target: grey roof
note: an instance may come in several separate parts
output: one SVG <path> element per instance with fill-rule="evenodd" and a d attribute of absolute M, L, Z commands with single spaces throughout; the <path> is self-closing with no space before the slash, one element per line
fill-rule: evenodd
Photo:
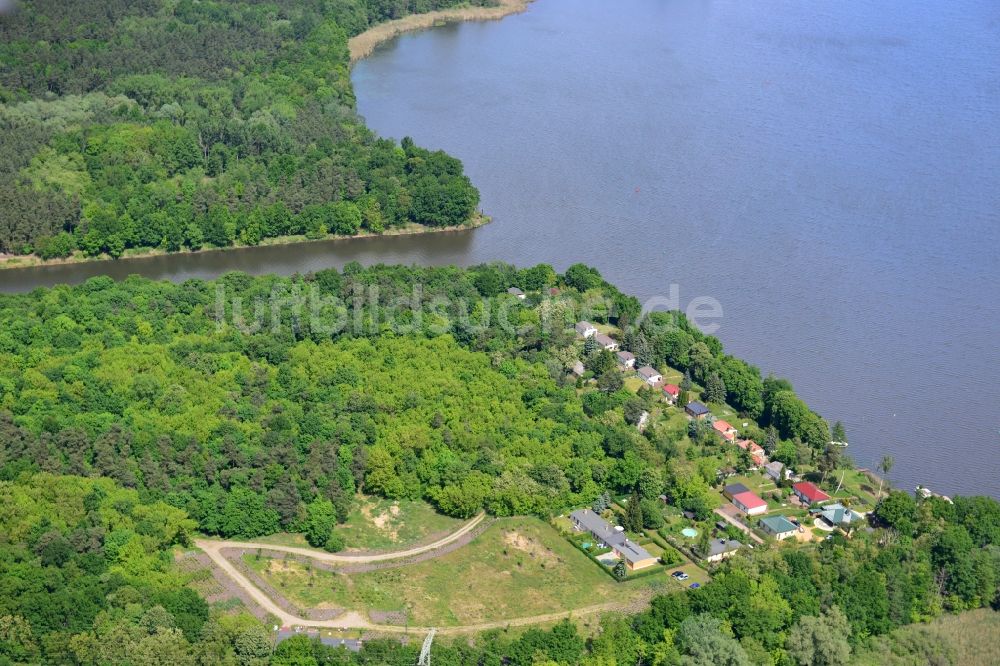
<path fill-rule="evenodd" d="M 736 540 L 716 539 L 712 539 L 710 543 L 709 556 L 713 556 L 718 555 L 732 551 L 737 550 L 742 547 L 742 543 Z"/>
<path fill-rule="evenodd" d="M 687 409 L 695 414 L 709 414 L 709 409 L 705 405 L 697 401 L 693 401 L 688 404 L 686 408 Z"/>
<path fill-rule="evenodd" d="M 628 561 L 633 563 L 643 560 L 652 558 L 652 555 L 641 546 L 629 540 L 623 532 L 615 530 L 610 524 L 590 509 L 581 509 L 570 513 L 571 519 L 577 524 L 585 529 L 592 535 L 617 551 Z"/>
<path fill-rule="evenodd" d="M 786 517 L 778 515 L 780 516 L 771 516 L 763 518 L 760 521 L 762 525 L 766 525 L 770 531 L 777 534 L 794 531 L 797 529 L 795 525 L 790 522 Z"/>
<path fill-rule="evenodd" d="M 635 359 L 634 355 L 630 352 L 626 351 L 617 351 L 616 354 L 618 358 L 624 361 L 633 360 Z"/>
<path fill-rule="evenodd" d="M 576 330 L 582 334 L 585 330 L 595 329 L 594 325 L 587 321 L 583 320 L 575 325 Z"/>
<path fill-rule="evenodd" d="M 750 492 L 750 489 L 745 485 L 741 483 L 736 483 L 725 486 L 724 493 L 731 496 L 742 493 L 746 492 Z"/>
<path fill-rule="evenodd" d="M 784 467 L 783 463 L 779 461 L 772 461 L 764 466 L 767 470 L 780 475 Z"/>
<path fill-rule="evenodd" d="M 639 375 L 645 379 L 649 379 L 656 376 L 661 376 L 659 372 L 654 368 L 648 366 L 644 366 L 637 371 Z"/>
<path fill-rule="evenodd" d="M 605 347 L 612 344 L 616 345 L 617 343 L 614 339 L 605 334 L 599 333 L 595 335 L 595 340 L 601 345 Z"/>
<path fill-rule="evenodd" d="M 581 376 L 584 374 L 585 370 L 584 366 L 581 361 L 576 361 L 571 368 L 573 373 Z"/>
<path fill-rule="evenodd" d="M 512 287 L 507 290 L 508 295 L 509 294 L 514 295 L 524 295 L 524 292 L 520 289 L 516 287 Z"/>

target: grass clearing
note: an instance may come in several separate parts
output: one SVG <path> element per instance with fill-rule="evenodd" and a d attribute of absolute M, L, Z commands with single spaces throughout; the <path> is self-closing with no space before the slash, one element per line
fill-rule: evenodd
<path fill-rule="evenodd" d="M 339 607 L 362 611 L 408 611 L 412 624 L 441 626 L 473 624 L 570 610 L 615 600 L 640 599 L 650 587 L 661 587 L 667 584 L 666 576 L 652 576 L 621 584 L 617 583 L 543 521 L 532 518 L 512 518 L 498 521 L 468 545 L 435 559 L 398 568 L 344 576 L 308 568 L 296 562 L 246 556 L 245 561 L 294 603 L 308 607 Z"/>
<path fill-rule="evenodd" d="M 855 666 L 908 666 L 912 664 L 954 664 L 964 666 L 990 666 L 1000 663 L 1000 613 L 989 609 L 979 609 L 955 615 L 944 616 L 924 625 L 912 625 L 898 629 L 888 635 L 875 639 L 869 647 L 857 653 L 851 663 Z"/>
<path fill-rule="evenodd" d="M 431 505 L 422 501 L 394 501 L 361 495 L 356 501 L 347 521 L 336 528 L 343 534 L 347 545 L 346 552 L 395 550 L 433 541 L 459 529 L 466 521 L 438 514 Z M 292 547 L 310 547 L 302 533 L 278 533 L 257 538 L 259 542 Z"/>
<path fill-rule="evenodd" d="M 428 503 L 421 501 L 394 501 L 371 497 L 361 497 L 355 504 L 345 523 L 337 527 L 344 536 L 347 547 L 346 552 L 392 550 L 427 542 L 444 536 L 460 528 L 466 521 L 440 514 Z"/>

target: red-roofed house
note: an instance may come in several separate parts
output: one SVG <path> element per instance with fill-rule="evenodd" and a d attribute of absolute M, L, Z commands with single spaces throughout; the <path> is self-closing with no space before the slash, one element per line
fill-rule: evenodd
<path fill-rule="evenodd" d="M 728 441 L 731 442 L 735 441 L 737 430 L 729 423 L 720 419 L 713 423 L 712 427 Z"/>
<path fill-rule="evenodd" d="M 749 515 L 759 515 L 767 512 L 767 503 L 761 498 L 751 491 L 748 491 L 736 494 L 732 497 L 732 503 L 741 511 Z"/>
<path fill-rule="evenodd" d="M 740 448 L 748 451 L 755 466 L 762 466 L 766 461 L 765 451 L 755 441 L 746 439 L 737 441 L 736 444 Z"/>
<path fill-rule="evenodd" d="M 665 401 L 671 404 L 675 404 L 679 396 L 680 392 L 679 386 L 671 384 L 666 384 L 662 386 L 662 392 L 663 392 Z"/>
<path fill-rule="evenodd" d="M 799 498 L 803 502 L 807 504 L 812 504 L 829 500 L 831 497 L 821 490 L 811 482 L 801 482 L 793 485 L 793 491 Z"/>

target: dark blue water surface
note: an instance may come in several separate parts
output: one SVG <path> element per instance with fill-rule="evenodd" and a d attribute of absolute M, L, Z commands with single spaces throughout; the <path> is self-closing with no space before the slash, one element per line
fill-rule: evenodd
<path fill-rule="evenodd" d="M 454 25 L 400 37 L 353 69 L 360 111 L 379 133 L 446 150 L 463 159 L 495 223 L 472 232 L 325 242 L 0 272 L 0 289 L 15 291 L 102 274 L 140 273 L 155 278 L 211 277 L 228 270 L 289 273 L 358 262 L 469 264 L 498 259 L 525 265 L 548 261 L 561 270 L 578 260 L 594 265 L 623 289 L 647 299 L 679 287 L 681 306 L 698 296 L 714 296 L 724 307 L 718 334 L 730 352 L 792 381 L 800 394 L 829 420 L 845 422 L 856 462 L 873 468 L 884 453 L 896 458 L 890 481 L 909 489 L 919 482 L 945 493 L 1000 493 L 1000 4 L 994 0 L 853 0 L 537 0 L 526 13 L 495 22 Z"/>
<path fill-rule="evenodd" d="M 920 482 L 944 492 L 1000 494 L 1000 5 L 993 0 L 821 1 L 538 0 L 527 13 L 498 22 L 450 26 L 399 38 L 356 66 L 354 76 L 360 111 L 379 133 L 445 149 L 463 159 L 496 223 L 473 234 L 468 244 L 444 257 L 405 253 L 401 260 L 550 262 L 561 268 L 576 260 L 594 264 L 623 289 L 647 298 L 679 283 L 682 303 L 697 295 L 715 296 L 725 309 L 718 334 L 731 352 L 792 380 L 799 393 L 830 420 L 844 420 L 856 462 L 873 468 L 884 453 L 897 459 L 890 479 L 907 489 Z"/>

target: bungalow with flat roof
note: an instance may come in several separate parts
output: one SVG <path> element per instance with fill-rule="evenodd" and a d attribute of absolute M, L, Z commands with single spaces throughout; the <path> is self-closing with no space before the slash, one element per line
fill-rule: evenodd
<path fill-rule="evenodd" d="M 814 484 L 810 482 L 801 482 L 793 485 L 793 491 L 800 500 L 807 505 L 831 500 L 830 496 L 821 490 Z"/>
<path fill-rule="evenodd" d="M 576 530 L 587 532 L 601 544 L 611 548 L 615 556 L 624 560 L 628 569 L 633 571 L 651 566 L 656 563 L 656 558 L 638 544 L 628 539 L 621 527 L 613 527 L 591 509 L 581 509 L 570 513 L 570 520 Z"/>
<path fill-rule="evenodd" d="M 741 511 L 748 515 L 759 515 L 767 512 L 767 502 L 751 491 L 735 494 L 732 498 L 732 503 Z"/>
<path fill-rule="evenodd" d="M 594 337 L 600 347 L 612 351 L 616 351 L 620 348 L 618 342 L 606 334 L 596 333 Z"/>
<path fill-rule="evenodd" d="M 516 297 L 519 299 L 523 300 L 526 298 L 526 294 L 520 289 L 516 287 L 512 287 L 507 290 L 508 294 Z"/>
<path fill-rule="evenodd" d="M 679 386 L 672 384 L 664 384 L 661 388 L 664 396 L 664 400 L 671 405 L 675 404 L 680 394 L 680 390 Z"/>
<path fill-rule="evenodd" d="M 761 519 L 759 524 L 762 531 L 778 540 L 783 540 L 794 536 L 798 528 L 784 516 L 769 516 Z"/>
<path fill-rule="evenodd" d="M 685 412 L 691 417 L 700 420 L 706 418 L 709 413 L 709 409 L 703 404 L 700 402 L 695 401 L 688 403 L 685 407 Z"/>
<path fill-rule="evenodd" d="M 625 351 L 618 351 L 616 354 L 618 364 L 624 368 L 630 368 L 634 367 L 636 361 L 635 357 L 631 352 Z"/>
<path fill-rule="evenodd" d="M 744 545 L 736 540 L 729 540 L 722 538 L 718 539 L 712 539 L 709 544 L 709 550 L 704 559 L 709 562 L 719 562 L 733 556 Z"/>
<path fill-rule="evenodd" d="M 641 379 L 643 379 L 649 385 L 654 386 L 662 382 L 662 375 L 654 368 L 648 365 L 639 368 L 638 373 Z"/>
<path fill-rule="evenodd" d="M 730 424 L 723 420 L 719 419 L 714 421 L 712 425 L 713 429 L 725 439 L 730 442 L 735 441 L 737 430 Z"/>
<path fill-rule="evenodd" d="M 584 321 L 580 321 L 575 326 L 576 333 L 582 337 L 587 338 L 597 334 L 597 329 L 590 322 Z"/>

